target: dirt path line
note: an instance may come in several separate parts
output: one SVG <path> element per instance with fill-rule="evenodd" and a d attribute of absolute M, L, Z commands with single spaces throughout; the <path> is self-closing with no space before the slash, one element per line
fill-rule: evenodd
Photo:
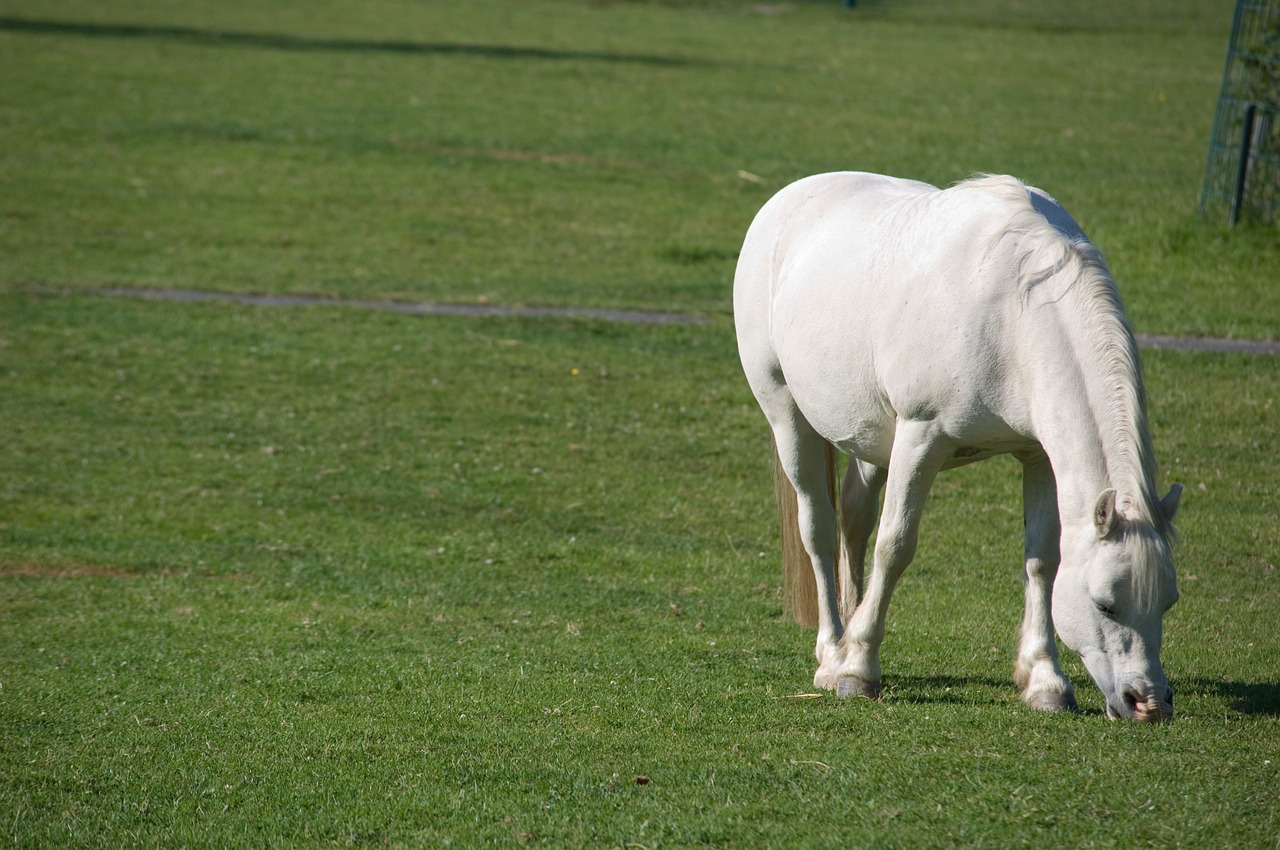
<path fill-rule="evenodd" d="M 174 289 L 109 288 L 85 290 L 102 295 L 182 302 L 225 302 L 257 306 L 339 306 L 418 315 L 449 316 L 577 317 L 638 324 L 671 325 L 705 324 L 707 320 L 697 315 L 656 311 L 570 307 L 543 307 L 389 301 L 302 295 L 262 295 Z"/>
<path fill-rule="evenodd" d="M 694 325 L 708 323 L 705 317 L 691 314 L 656 311 L 573 307 L 542 307 L 388 301 L 303 295 L 261 295 L 178 289 L 116 287 L 100 289 L 76 290 L 110 296 L 181 302 L 224 302 L 257 306 L 340 306 L 417 315 L 448 316 L 576 317 L 627 323 L 662 325 Z M 1135 334 L 1141 348 L 1253 354 L 1280 354 L 1280 340 L 1252 340 Z"/>

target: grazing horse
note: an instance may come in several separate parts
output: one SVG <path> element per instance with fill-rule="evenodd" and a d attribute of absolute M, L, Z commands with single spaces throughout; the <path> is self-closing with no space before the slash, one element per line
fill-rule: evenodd
<path fill-rule="evenodd" d="M 1173 716 L 1173 695 L 1159 660 L 1163 616 L 1178 598 L 1170 550 L 1181 485 L 1159 498 L 1138 352 L 1112 277 L 1098 250 L 1055 199 L 1008 176 L 985 176 L 945 189 L 883 175 L 847 172 L 812 176 L 782 189 L 759 211 L 745 238 L 734 280 L 734 311 L 739 351 L 748 382 L 772 430 L 780 484 L 795 489 L 795 524 L 816 581 L 816 686 L 847 696 L 880 696 L 880 651 L 892 591 L 915 554 L 922 509 L 939 471 L 1010 452 L 1023 464 L 1025 528 L 1025 607 L 1014 677 L 1028 706 L 1049 711 L 1075 710 L 1074 690 L 1059 666 L 1054 631 L 1079 655 L 1106 700 L 1106 715 L 1164 722 Z M 884 490 L 869 579 L 863 591 L 863 563 Z M 833 505 L 835 451 L 852 456 Z"/>

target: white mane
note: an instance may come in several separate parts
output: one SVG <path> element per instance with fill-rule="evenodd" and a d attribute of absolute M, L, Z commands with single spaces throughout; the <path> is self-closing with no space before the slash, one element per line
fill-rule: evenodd
<path fill-rule="evenodd" d="M 1108 474 L 1128 519 L 1150 522 L 1163 537 L 1172 531 L 1158 501 L 1155 458 L 1149 435 L 1145 388 L 1137 346 L 1116 286 L 1102 254 L 1082 233 L 1074 238 L 1050 222 L 1030 202 L 1027 187 L 1013 177 L 987 175 L 957 184 L 956 189 L 978 190 L 997 196 L 1015 210 L 993 241 L 1016 240 L 1025 303 L 1037 287 L 1049 281 L 1080 311 L 1084 362 L 1104 372 L 1096 402 L 1101 435 L 1107 442 Z"/>
<path fill-rule="evenodd" d="M 1070 324 L 1076 331 L 1081 366 L 1099 371 L 1090 385 L 1090 397 L 1104 449 L 1108 478 L 1117 492 L 1117 507 L 1129 524 L 1125 539 L 1133 554 L 1135 592 L 1141 598 L 1150 598 L 1160 577 L 1155 568 L 1169 559 L 1158 557 L 1157 547 L 1167 547 L 1175 532 L 1159 501 L 1155 456 L 1149 432 L 1145 387 L 1136 341 L 1125 314 L 1116 284 L 1100 251 L 1081 233 L 1071 234 L 1056 226 L 1032 205 L 1026 185 L 1008 176 L 984 176 L 959 184 L 955 188 L 982 191 L 998 197 L 1014 210 L 994 242 L 1012 239 L 1017 246 L 1024 302 L 1028 303 L 1036 288 L 1051 281 L 1062 307 L 1075 310 L 1079 321 Z"/>

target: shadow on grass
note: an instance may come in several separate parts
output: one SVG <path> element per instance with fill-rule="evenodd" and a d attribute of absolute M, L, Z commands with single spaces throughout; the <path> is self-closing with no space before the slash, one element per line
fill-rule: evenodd
<path fill-rule="evenodd" d="M 0 16 L 0 31 L 84 37 L 126 39 L 150 39 L 180 41 L 207 46 L 227 46 L 294 51 L 323 51 L 372 52 L 411 55 L 449 55 L 504 59 L 576 60 L 630 63 L 669 67 L 690 67 L 717 64 L 703 60 L 682 57 L 583 50 L 571 50 L 514 46 L 392 40 L 370 40 L 331 38 L 308 38 L 284 34 L 225 31 L 173 26 L 69 22 Z"/>
<path fill-rule="evenodd" d="M 1280 717 L 1280 683 L 1272 682 L 1239 682 L 1205 679 L 1197 679 L 1186 683 L 1186 689 L 1217 696 L 1228 704 L 1230 708 L 1243 714 Z"/>
<path fill-rule="evenodd" d="M 919 675 L 886 675 L 884 683 L 887 696 L 898 702 L 919 704 L 994 705 L 1006 703 L 1010 694 L 1017 694 L 1012 679 L 979 676 Z"/>
<path fill-rule="evenodd" d="M 994 677 L 920 676 L 902 675 L 885 678 L 886 692 L 895 701 L 918 704 L 994 705 L 1007 703 L 1018 696 L 1012 681 Z M 1280 682 L 1234 682 L 1205 679 L 1174 682 L 1176 689 L 1215 696 L 1235 711 L 1247 715 L 1280 717 Z M 1076 712 L 1081 716 L 1101 716 L 1104 712 L 1099 708 L 1082 708 Z"/>

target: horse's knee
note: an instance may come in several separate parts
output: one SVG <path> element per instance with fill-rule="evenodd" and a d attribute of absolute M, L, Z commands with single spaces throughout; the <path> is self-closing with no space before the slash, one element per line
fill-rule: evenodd
<path fill-rule="evenodd" d="M 875 554 L 875 563 L 877 567 L 887 570 L 892 575 L 898 575 L 914 558 L 917 546 L 917 536 L 905 530 L 886 531 L 883 527 L 876 541 Z"/>

